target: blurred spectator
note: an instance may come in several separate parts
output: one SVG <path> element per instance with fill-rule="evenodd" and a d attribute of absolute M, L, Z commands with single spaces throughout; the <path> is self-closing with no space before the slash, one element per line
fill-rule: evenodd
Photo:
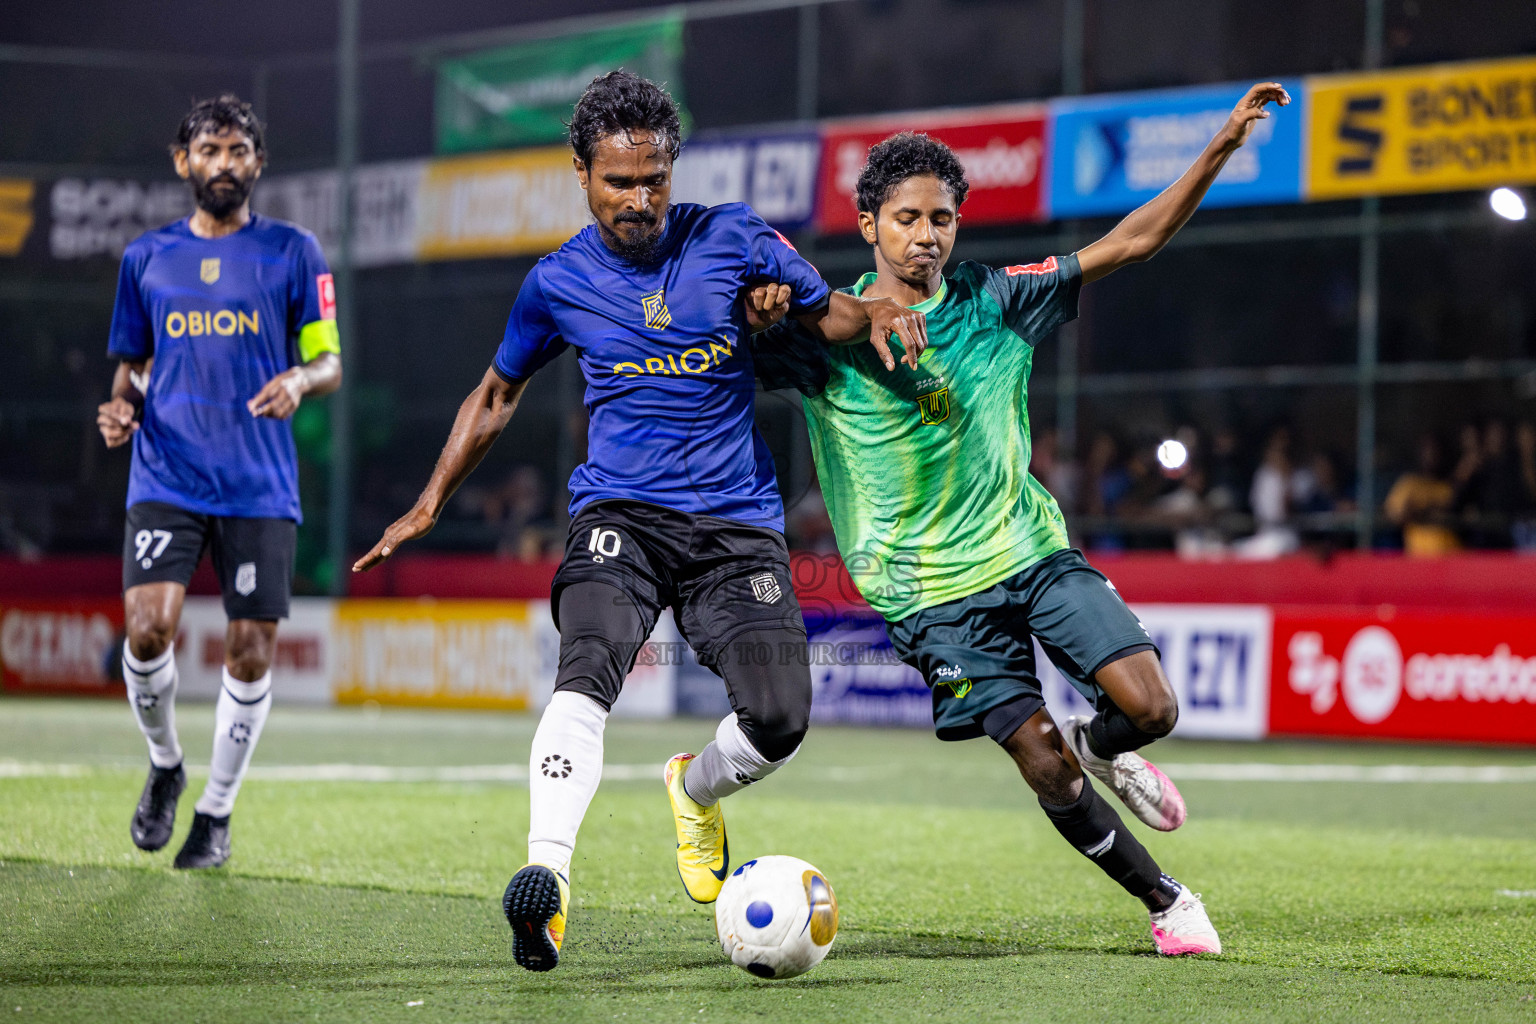
<path fill-rule="evenodd" d="M 1425 435 L 1418 444 L 1418 469 L 1403 474 L 1394 484 L 1382 505 L 1387 518 L 1402 528 L 1404 549 L 1410 556 L 1432 556 L 1457 551 L 1461 546 L 1449 524 L 1455 499 L 1455 487 L 1442 473 L 1440 447 L 1433 435 Z M 1463 459 L 1467 455 L 1464 444 Z"/>
<path fill-rule="evenodd" d="M 1114 437 L 1106 431 L 1101 431 L 1094 436 L 1084 467 L 1080 508 L 1085 515 L 1102 519 L 1117 515 L 1132 486 L 1132 478 L 1125 465 L 1121 462 L 1119 446 Z M 1119 550 L 1125 547 L 1124 537 L 1115 531 L 1101 531 L 1090 539 L 1091 546 L 1102 549 Z"/>
<path fill-rule="evenodd" d="M 1149 520 L 1170 527 L 1174 532 L 1174 548 L 1182 557 L 1199 557 L 1222 553 L 1226 547 L 1223 536 L 1211 526 L 1212 510 L 1207 499 L 1205 472 L 1199 465 L 1191 465 L 1182 475 L 1176 488 L 1158 497 L 1149 508 Z"/>
<path fill-rule="evenodd" d="M 1047 428 L 1034 438 L 1029 471 L 1055 498 L 1063 513 L 1069 516 L 1077 511 L 1078 475 L 1076 464 L 1070 459 L 1061 458 L 1059 446 L 1059 432 L 1054 428 Z"/>
<path fill-rule="evenodd" d="M 534 466 L 524 465 L 514 469 L 501 486 L 487 491 L 482 498 L 482 509 L 485 522 L 497 532 L 497 556 L 532 563 L 553 554 L 554 524 L 549 512 L 547 489 L 538 470 Z"/>
<path fill-rule="evenodd" d="M 1235 431 L 1228 427 L 1223 427 L 1216 432 L 1212 440 L 1208 466 L 1209 489 L 1206 496 L 1207 505 L 1216 513 L 1242 511 L 1245 506 L 1247 475 L 1241 459 L 1239 440 Z"/>
<path fill-rule="evenodd" d="M 819 482 L 813 477 L 811 485 L 804 495 L 788 512 L 786 527 L 790 546 L 795 549 L 820 553 L 837 553 L 835 535 Z"/>
<path fill-rule="evenodd" d="M 1520 484 L 1520 499 L 1516 521 L 1512 529 L 1512 539 L 1517 549 L 1523 552 L 1536 552 L 1536 424 L 1526 420 L 1516 428 L 1515 446 Z"/>
<path fill-rule="evenodd" d="M 1475 548 L 1508 548 L 1512 546 L 1512 522 L 1521 508 L 1524 487 L 1518 457 L 1510 445 L 1508 425 L 1503 420 L 1493 419 L 1485 424 L 1470 472 L 1465 480 L 1458 480 L 1457 508 L 1464 520 L 1468 545 Z"/>
<path fill-rule="evenodd" d="M 1293 552 L 1299 547 L 1299 538 L 1291 523 L 1291 510 L 1298 486 L 1309 490 L 1309 477 L 1299 477 L 1294 468 L 1290 452 L 1291 442 L 1289 429 L 1282 426 L 1274 429 L 1266 443 L 1262 460 L 1254 475 L 1249 494 L 1249 501 L 1255 521 L 1256 533 L 1234 544 L 1234 551 L 1243 558 L 1272 558 Z"/>

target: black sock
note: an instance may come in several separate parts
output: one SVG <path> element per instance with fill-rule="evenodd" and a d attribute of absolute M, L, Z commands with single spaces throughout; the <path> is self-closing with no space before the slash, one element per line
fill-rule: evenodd
<path fill-rule="evenodd" d="M 1065 839 L 1153 912 L 1164 910 L 1173 904 L 1180 888 L 1179 883 L 1163 873 L 1148 852 L 1129 830 L 1116 812 L 1093 788 L 1085 774 L 1082 793 L 1073 804 L 1056 806 L 1040 799 L 1041 807 Z"/>
<path fill-rule="evenodd" d="M 1117 754 L 1141 749 L 1161 737 L 1138 729 L 1121 709 L 1113 705 L 1109 705 L 1093 717 L 1088 724 L 1086 737 L 1087 745 L 1094 755 L 1111 761 Z"/>

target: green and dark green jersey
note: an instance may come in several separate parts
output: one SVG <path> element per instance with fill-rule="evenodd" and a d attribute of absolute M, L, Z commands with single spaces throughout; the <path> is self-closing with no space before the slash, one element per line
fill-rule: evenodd
<path fill-rule="evenodd" d="M 1026 399 L 1034 346 L 1054 328 L 1075 317 L 1081 274 L 1076 255 L 1067 255 L 1036 264 L 995 269 L 970 262 L 959 265 L 934 297 L 913 308 L 925 313 L 929 343 L 915 371 L 903 364 L 888 372 L 868 344 L 824 347 L 812 358 L 805 334 L 781 325 L 760 336 L 754 351 L 768 386 L 796 386 L 807 393 L 805 407 L 819 479 L 844 561 L 865 599 L 889 621 L 978 592 L 1069 545 L 1058 503 L 1028 472 L 1031 450 Z M 877 278 L 872 272 L 846 291 L 858 295 Z"/>

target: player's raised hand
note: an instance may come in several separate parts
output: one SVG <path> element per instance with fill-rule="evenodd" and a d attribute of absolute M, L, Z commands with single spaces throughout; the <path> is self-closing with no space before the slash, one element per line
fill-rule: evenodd
<path fill-rule="evenodd" d="M 394 522 L 370 551 L 355 562 L 352 568 L 352 572 L 363 572 L 385 561 L 406 541 L 418 538 L 430 532 L 435 525 L 435 519 L 426 510 L 416 507 Z"/>
<path fill-rule="evenodd" d="M 925 316 L 888 298 L 873 298 L 862 300 L 870 319 L 870 341 L 887 370 L 895 370 L 896 363 L 887 341 L 893 333 L 897 336 L 905 350 L 901 362 L 915 370 L 918 366 L 918 360 L 928 343 Z"/>
<path fill-rule="evenodd" d="M 752 333 L 756 334 L 783 319 L 788 313 L 792 289 L 788 284 L 762 284 L 743 291 L 743 300 L 748 324 Z"/>
<path fill-rule="evenodd" d="M 299 406 L 308 385 L 302 367 L 294 367 L 270 379 L 257 394 L 247 402 L 247 407 L 252 416 L 282 419 L 292 416 Z"/>
<path fill-rule="evenodd" d="M 98 406 L 97 424 L 108 448 L 116 448 L 129 441 L 140 426 L 135 418 L 136 412 L 135 407 L 123 397 L 118 397 Z"/>
<path fill-rule="evenodd" d="M 1256 121 L 1271 116 L 1264 106 L 1272 102 L 1280 106 L 1288 105 L 1291 101 L 1289 94 L 1279 83 L 1269 82 L 1254 85 L 1234 109 L 1223 129 L 1223 133 L 1229 145 L 1234 149 L 1244 144 L 1251 135 Z"/>

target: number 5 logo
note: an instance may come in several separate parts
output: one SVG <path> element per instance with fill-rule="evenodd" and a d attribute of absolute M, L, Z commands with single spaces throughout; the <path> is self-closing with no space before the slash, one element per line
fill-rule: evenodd
<path fill-rule="evenodd" d="M 149 569 L 155 560 L 163 554 L 173 535 L 171 531 L 157 530 L 139 530 L 135 536 L 136 557 L 143 569 Z"/>
<path fill-rule="evenodd" d="M 593 553 L 593 562 L 604 562 L 605 558 L 617 556 L 621 549 L 621 537 L 615 530 L 596 527 L 591 530 L 588 546 L 588 550 Z"/>

